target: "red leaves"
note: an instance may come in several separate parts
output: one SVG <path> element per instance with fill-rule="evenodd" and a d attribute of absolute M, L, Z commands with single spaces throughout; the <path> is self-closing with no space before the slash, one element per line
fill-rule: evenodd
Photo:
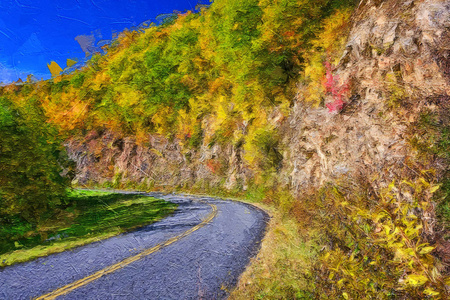
<path fill-rule="evenodd" d="M 343 109 L 347 103 L 342 100 L 343 97 L 346 97 L 349 91 L 349 86 L 348 82 L 342 85 L 338 85 L 339 76 L 333 76 L 332 71 L 332 67 L 329 61 L 325 62 L 326 73 L 326 77 L 325 86 L 327 93 L 331 93 L 333 97 L 334 101 L 332 103 L 326 104 L 327 108 L 328 108 L 330 113 L 335 111 L 339 111 Z"/>
<path fill-rule="evenodd" d="M 206 164 L 207 168 L 213 173 L 215 174 L 216 173 L 220 170 L 221 166 L 221 163 L 213 159 L 209 159 Z"/>
<path fill-rule="evenodd" d="M 346 103 L 342 101 L 341 97 L 337 97 L 334 102 L 327 104 L 326 105 L 329 110 L 329 112 L 339 111 L 343 109 L 343 108 L 346 104 Z"/>

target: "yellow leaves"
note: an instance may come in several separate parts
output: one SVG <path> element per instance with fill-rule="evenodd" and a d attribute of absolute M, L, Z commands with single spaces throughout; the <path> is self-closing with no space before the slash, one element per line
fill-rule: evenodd
<path fill-rule="evenodd" d="M 118 104 L 122 107 L 127 108 L 135 106 L 141 102 L 143 98 L 143 96 L 141 92 L 134 89 L 133 89 L 127 85 L 118 85 L 115 90 L 118 92 L 117 103 Z"/>
<path fill-rule="evenodd" d="M 377 223 L 383 218 L 388 217 L 389 219 L 390 215 L 386 210 L 381 210 L 381 211 L 374 215 L 373 220 L 376 224 Z"/>
<path fill-rule="evenodd" d="M 173 122 L 174 124 L 173 116 L 174 112 L 172 107 L 163 106 L 165 107 L 160 107 L 157 112 L 153 115 L 152 120 L 156 128 L 156 133 L 160 134 L 161 135 L 167 135 L 167 133 L 173 132 Z"/>
<path fill-rule="evenodd" d="M 330 54 L 343 46 L 341 45 L 344 44 L 347 37 L 345 33 L 344 35 L 345 29 L 344 29 L 349 23 L 349 19 L 351 15 L 352 11 L 351 9 L 346 9 L 344 10 L 338 10 L 332 15 L 323 22 L 323 28 L 314 44 L 317 46 L 323 47 Z"/>
<path fill-rule="evenodd" d="M 432 246 L 426 246 L 428 247 L 423 247 L 419 252 L 419 254 L 427 254 L 431 252 L 436 248 Z"/>
<path fill-rule="evenodd" d="M 89 114 L 89 104 L 78 97 L 78 93 L 73 88 L 64 93 L 54 96 L 48 95 L 42 98 L 42 105 L 49 121 L 60 126 L 62 130 L 66 132 L 84 126 L 84 122 Z"/>
<path fill-rule="evenodd" d="M 428 295 L 429 296 L 436 296 L 440 295 L 440 293 L 436 291 L 432 288 L 429 287 L 424 290 L 424 294 Z"/>
<path fill-rule="evenodd" d="M 411 182 L 407 180 L 402 180 L 401 183 L 404 184 L 405 184 L 413 188 L 414 188 L 414 184 Z"/>
<path fill-rule="evenodd" d="M 427 188 L 431 185 L 422 177 L 419 178 L 420 183 L 422 183 L 423 187 Z"/>
<path fill-rule="evenodd" d="M 339 205 L 345 207 L 349 205 L 350 204 L 346 201 L 343 201 L 339 203 Z"/>
<path fill-rule="evenodd" d="M 267 171 L 271 171 L 271 168 L 277 167 L 279 155 L 277 154 L 278 142 L 278 137 L 276 128 L 272 125 L 268 123 L 266 118 L 259 118 L 257 117 L 251 126 L 249 126 L 247 135 L 245 136 L 244 151 L 244 158 L 252 168 L 261 168 Z M 261 122 L 261 124 L 257 123 Z"/>
<path fill-rule="evenodd" d="M 96 74 L 92 81 L 92 87 L 97 90 L 99 90 L 101 86 L 107 82 L 109 82 L 110 78 L 106 71 L 101 71 Z"/>
<path fill-rule="evenodd" d="M 219 77 L 210 82 L 209 88 L 209 92 L 212 94 L 216 93 L 217 92 L 221 92 L 230 87 L 230 85 L 226 79 L 224 78 L 226 77 Z"/>
<path fill-rule="evenodd" d="M 159 150 L 152 148 L 149 150 L 158 156 L 162 158 L 163 156 L 163 155 Z"/>
<path fill-rule="evenodd" d="M 416 287 L 424 285 L 428 280 L 427 276 L 415 274 L 410 274 L 412 275 L 408 275 L 404 282 L 404 284 L 409 286 Z"/>
<path fill-rule="evenodd" d="M 381 226 L 385 229 L 384 230 L 386 236 L 390 236 L 389 235 L 391 231 L 391 227 L 387 225 L 383 225 Z"/>
<path fill-rule="evenodd" d="M 398 262 L 407 262 L 410 267 L 414 264 L 414 260 L 411 260 L 411 258 L 414 254 L 414 250 L 413 249 L 405 248 L 403 243 L 390 243 L 391 247 L 395 250 L 395 260 Z"/>
<path fill-rule="evenodd" d="M 320 259 L 321 267 L 325 266 L 328 271 L 327 282 L 334 281 L 335 286 L 342 292 L 347 292 L 350 298 L 359 293 L 376 293 L 396 289 L 418 298 L 433 297 L 439 296 L 443 288 L 442 276 L 437 267 L 435 257 L 431 254 L 436 247 L 422 241 L 426 220 L 422 214 L 429 206 L 430 201 L 429 196 L 435 187 L 424 178 L 411 181 L 405 180 L 392 181 L 388 187 L 379 191 L 382 200 L 369 209 L 351 197 L 337 197 L 333 187 L 327 189 L 326 194 L 320 196 L 321 201 L 326 207 L 326 212 L 333 215 L 332 219 L 326 219 L 329 232 L 351 249 L 352 253 L 333 250 L 326 250 Z M 391 275 L 385 274 L 388 269 Z M 370 225 L 367 230 L 364 225 Z M 351 291 L 345 288 L 351 286 Z"/>
<path fill-rule="evenodd" d="M 331 271 L 328 277 L 329 280 L 333 280 L 335 275 L 335 272 Z"/>
<path fill-rule="evenodd" d="M 67 58 L 66 63 L 67 67 L 69 68 L 77 63 L 77 62 L 76 60 L 68 59 Z"/>
<path fill-rule="evenodd" d="M 325 89 L 322 83 L 322 79 L 325 73 L 325 69 L 322 63 L 321 55 L 316 55 L 318 56 L 313 56 L 305 68 L 305 76 L 309 82 L 302 90 L 304 90 L 303 95 L 306 102 L 315 104 L 317 107 L 320 103 L 322 98 L 325 93 Z"/>
<path fill-rule="evenodd" d="M 228 112 L 230 111 L 230 106 L 231 104 L 226 97 L 221 95 L 222 96 L 217 97 L 217 99 L 215 103 L 214 111 L 216 112 L 216 122 L 215 120 L 216 127 L 221 124 L 226 120 L 228 116 Z"/>
<path fill-rule="evenodd" d="M 180 141 L 181 144 L 184 145 L 184 141 L 191 137 L 194 131 L 194 126 L 196 125 L 197 121 L 197 117 L 193 114 L 186 112 L 186 110 L 182 109 L 178 111 L 177 124 L 177 136 Z"/>
<path fill-rule="evenodd" d="M 430 193 L 432 194 L 436 192 L 436 191 L 440 189 L 441 185 L 441 184 L 437 185 L 432 185 L 430 189 Z"/>
<path fill-rule="evenodd" d="M 307 80 L 308 80 L 306 86 L 302 88 L 302 95 L 305 101 L 313 104 L 317 107 L 320 103 L 325 94 L 325 91 L 323 79 L 325 78 L 324 56 L 333 65 L 337 65 L 339 61 L 341 51 L 345 44 L 347 35 L 345 33 L 345 29 L 349 21 L 351 13 L 351 9 L 346 9 L 337 11 L 323 22 L 323 27 L 316 39 L 312 41 L 313 49 L 325 49 L 323 50 L 311 50 L 304 53 L 307 62 L 304 73 Z"/>
<path fill-rule="evenodd" d="M 52 77 L 55 77 L 59 75 L 63 70 L 55 61 L 53 61 L 49 64 L 46 65 L 51 73 Z"/>

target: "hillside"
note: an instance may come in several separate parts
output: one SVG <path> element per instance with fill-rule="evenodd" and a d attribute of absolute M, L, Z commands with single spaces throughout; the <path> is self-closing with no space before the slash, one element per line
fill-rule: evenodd
<path fill-rule="evenodd" d="M 50 124 L 59 130 L 70 158 L 76 162 L 75 185 L 202 193 L 234 196 L 260 203 L 273 212 L 274 218 L 259 257 L 244 276 L 232 297 L 237 298 L 381 298 L 418 299 L 447 297 L 449 292 L 450 256 L 449 158 L 450 109 L 450 5 L 448 1 L 363 0 L 359 2 L 340 0 L 244 0 L 217 0 L 198 14 L 188 13 L 141 31 L 125 32 L 100 54 L 95 55 L 82 70 L 60 75 L 49 81 L 0 87 L 0 94 L 20 107 L 31 101 L 39 102 Z M 301 251 L 289 243 L 289 239 L 305 249 Z"/>

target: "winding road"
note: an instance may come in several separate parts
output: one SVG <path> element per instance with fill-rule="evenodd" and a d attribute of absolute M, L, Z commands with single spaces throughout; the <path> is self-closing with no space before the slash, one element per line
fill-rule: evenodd
<path fill-rule="evenodd" d="M 207 197 L 153 193 L 143 194 L 180 204 L 173 215 L 151 225 L 143 227 L 135 231 L 77 248 L 73 250 L 55 254 L 29 262 L 0 269 L 0 299 L 150 299 L 224 299 L 237 282 L 239 275 L 243 272 L 251 257 L 257 253 L 268 219 L 267 214 L 258 208 L 244 203 Z"/>

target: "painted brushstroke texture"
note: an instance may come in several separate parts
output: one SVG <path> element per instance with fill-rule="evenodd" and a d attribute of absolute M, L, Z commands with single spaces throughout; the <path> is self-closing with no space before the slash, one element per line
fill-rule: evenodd
<path fill-rule="evenodd" d="M 24 81 L 28 74 L 32 74 L 39 79 L 48 79 L 51 75 L 47 66 L 52 60 L 65 69 L 67 59 L 83 61 L 94 52 L 99 51 L 100 47 L 116 36 L 118 32 L 152 22 L 158 23 L 158 15 L 171 13 L 175 10 L 179 11 L 192 10 L 196 9 L 197 0 L 181 0 L 151 1 L 139 0 L 135 1 L 91 0 L 59 0 L 53 1 L 8 0 L 0 2 L 0 82 L 9 83 L 22 78 Z M 201 0 L 199 4 L 209 4 L 208 0 Z"/>

